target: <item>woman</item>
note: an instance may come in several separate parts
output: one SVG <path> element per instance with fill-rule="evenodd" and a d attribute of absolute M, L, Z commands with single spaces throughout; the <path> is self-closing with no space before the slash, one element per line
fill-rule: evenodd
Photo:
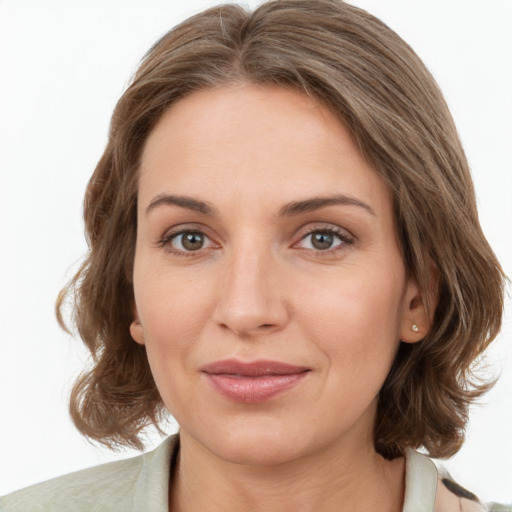
<path fill-rule="evenodd" d="M 76 291 L 76 324 L 95 359 L 95 367 L 74 386 L 71 409 L 76 426 L 87 436 L 108 444 L 140 445 L 140 430 L 168 409 L 180 424 L 180 434 L 146 456 L 68 476 L 4 498 L 5 510 L 27 510 L 37 502 L 42 509 L 113 510 L 341 510 L 483 510 L 474 496 L 450 481 L 439 480 L 432 462 L 412 450 L 423 446 L 434 458 L 453 455 L 462 443 L 468 405 L 488 388 L 474 379 L 469 368 L 499 331 L 503 301 L 503 274 L 480 229 L 467 164 L 451 118 L 434 81 L 410 48 L 383 24 L 366 13 L 336 1 L 284 1 L 267 3 L 251 14 L 229 5 L 200 14 L 173 30 L 151 49 L 113 115 L 109 143 L 86 192 L 85 215 L 91 252 L 67 292 Z"/>

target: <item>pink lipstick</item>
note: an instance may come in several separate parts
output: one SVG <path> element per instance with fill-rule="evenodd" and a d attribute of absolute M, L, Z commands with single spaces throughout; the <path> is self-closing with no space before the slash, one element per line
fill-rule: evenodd
<path fill-rule="evenodd" d="M 274 361 L 262 360 L 246 363 L 231 359 L 220 361 L 206 365 L 201 370 L 206 376 L 213 387 L 224 396 L 234 401 L 244 403 L 255 403 L 262 402 L 271 398 L 298 385 L 311 369 Z"/>

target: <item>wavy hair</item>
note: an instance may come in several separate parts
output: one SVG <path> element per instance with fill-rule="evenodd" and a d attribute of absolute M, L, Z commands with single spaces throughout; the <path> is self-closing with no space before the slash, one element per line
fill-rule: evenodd
<path fill-rule="evenodd" d="M 73 298 L 73 323 L 93 357 L 93 365 L 74 383 L 70 408 L 75 425 L 86 436 L 109 446 L 128 445 L 142 448 L 141 431 L 147 425 L 161 421 L 164 407 L 152 376 L 144 347 L 132 341 L 129 331 L 134 301 L 132 279 L 136 230 L 136 211 L 139 161 L 147 136 L 169 106 L 194 91 L 237 83 L 270 84 L 291 87 L 323 102 L 348 127 L 364 156 L 389 186 L 393 199 L 397 234 L 408 273 L 418 281 L 427 307 L 433 314 L 433 326 L 422 342 L 400 345 L 395 362 L 379 396 L 374 436 L 376 450 L 389 459 L 401 455 L 406 447 L 423 447 L 434 457 L 451 457 L 463 443 L 469 405 L 491 386 L 475 377 L 474 364 L 500 330 L 503 307 L 504 274 L 479 225 L 474 191 L 468 164 L 451 116 L 435 80 L 411 48 L 400 37 L 378 19 L 339 0 L 273 0 L 251 12 L 232 4 L 218 6 L 193 16 L 166 34 L 145 55 L 132 81 L 113 110 L 108 143 L 88 185 L 84 203 L 84 216 L 89 250 L 81 267 L 57 300 L 57 315 L 64 327 L 61 311 L 67 296 Z"/>

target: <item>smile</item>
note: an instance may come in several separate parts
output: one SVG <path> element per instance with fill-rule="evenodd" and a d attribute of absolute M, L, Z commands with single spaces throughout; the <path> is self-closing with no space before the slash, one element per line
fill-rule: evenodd
<path fill-rule="evenodd" d="M 257 361 L 250 363 L 245 363 L 234 360 L 225 360 L 216 362 L 205 366 L 201 370 L 215 390 L 225 397 L 236 402 L 245 403 L 257 403 L 265 401 L 293 388 L 301 382 L 309 372 L 309 368 L 272 361 Z"/>

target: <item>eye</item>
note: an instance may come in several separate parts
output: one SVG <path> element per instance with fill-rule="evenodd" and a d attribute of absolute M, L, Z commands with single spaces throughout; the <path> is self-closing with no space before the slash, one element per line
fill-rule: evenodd
<path fill-rule="evenodd" d="M 314 250 L 320 252 L 327 252 L 334 251 L 344 245 L 353 243 L 353 238 L 344 232 L 342 232 L 334 228 L 327 228 L 323 229 L 317 229 L 306 234 L 299 243 L 299 246 L 304 249 Z"/>
<path fill-rule="evenodd" d="M 162 245 L 168 247 L 170 251 L 177 253 L 188 253 L 211 247 L 213 243 L 210 238 L 200 231 L 192 230 L 184 230 L 179 232 L 166 235 L 161 242 Z"/>

